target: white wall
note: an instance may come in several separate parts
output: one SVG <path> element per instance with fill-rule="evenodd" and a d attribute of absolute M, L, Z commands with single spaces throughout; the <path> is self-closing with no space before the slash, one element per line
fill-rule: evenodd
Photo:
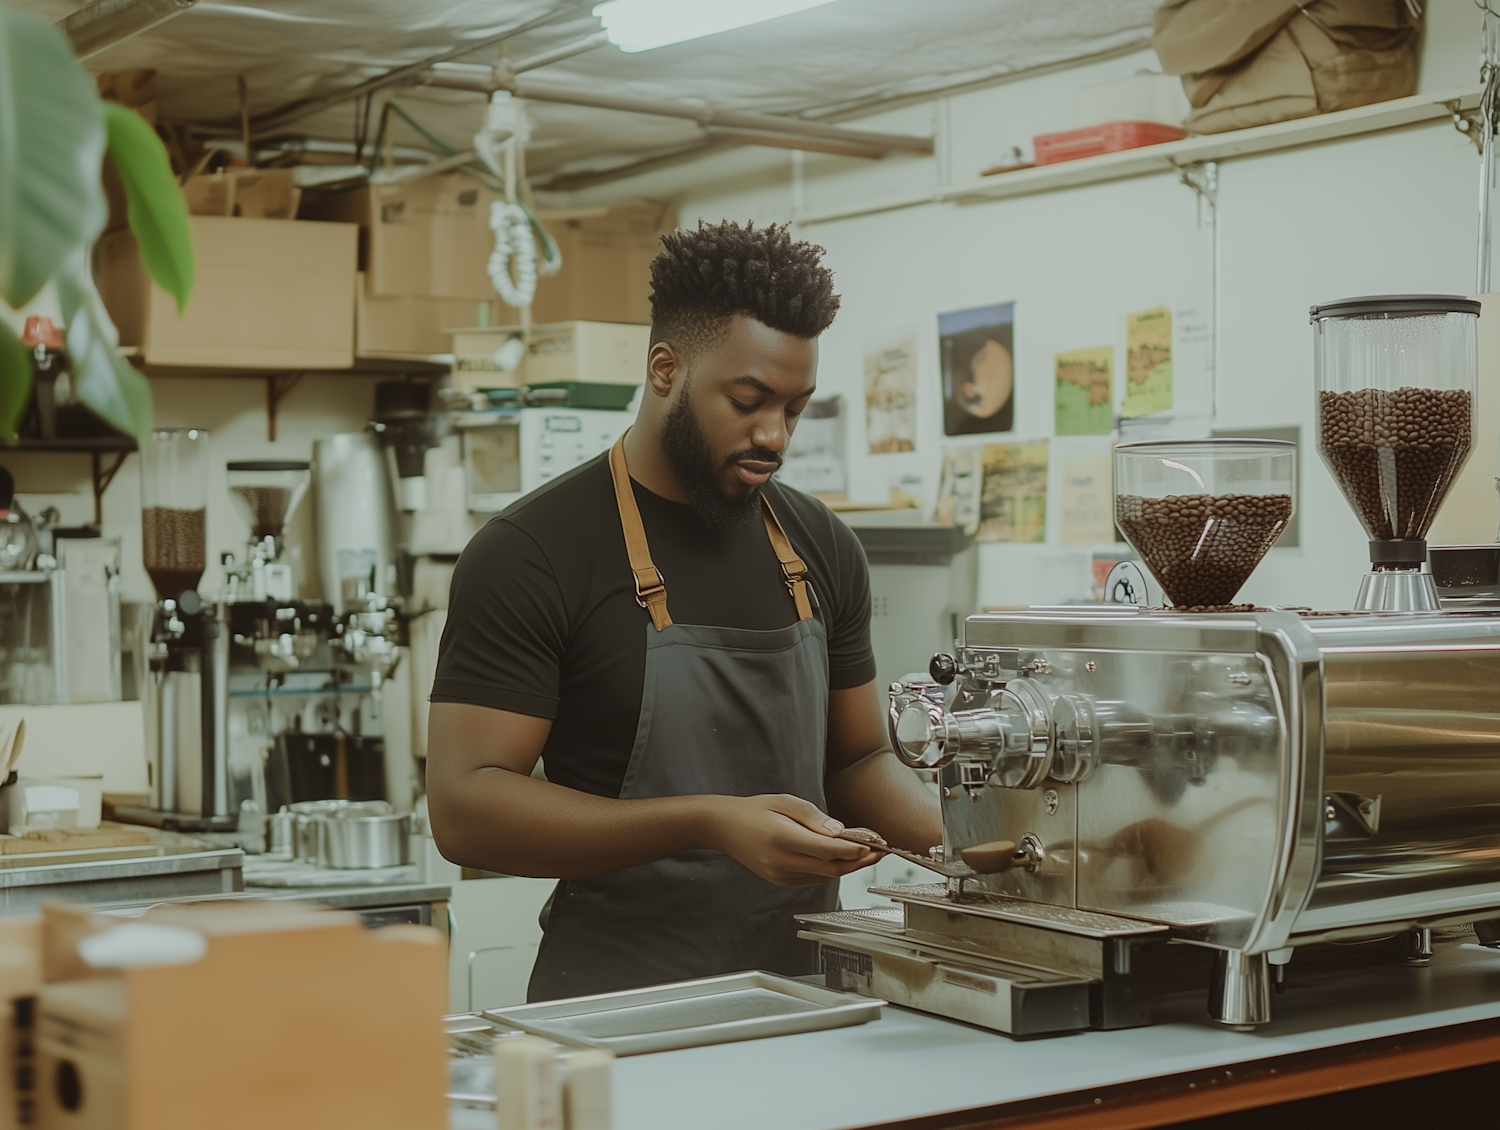
<path fill-rule="evenodd" d="M 840 315 L 821 343 L 820 389 L 846 396 L 852 495 L 883 499 L 892 479 L 919 474 L 929 503 L 935 493 L 945 443 L 941 430 L 936 314 L 994 302 L 1016 301 L 1017 428 L 999 441 L 1052 435 L 1052 356 L 1060 350 L 1114 343 L 1116 372 L 1123 368 L 1125 314 L 1163 304 L 1177 311 L 1211 309 L 1215 245 L 1194 193 L 1169 174 L 980 204 L 934 204 L 797 227 L 798 236 L 825 246 L 843 299 Z M 1178 394 L 1216 405 L 1211 426 L 1221 429 L 1300 425 L 1302 434 L 1301 547 L 1274 550 L 1240 594 L 1244 600 L 1347 608 L 1366 563 L 1365 538 L 1312 446 L 1313 402 L 1309 305 L 1353 294 L 1426 291 L 1469 294 L 1474 280 L 1478 161 L 1473 144 L 1440 119 L 1427 125 L 1221 163 L 1218 211 L 1217 381 L 1193 392 L 1190 367 L 1178 361 Z M 918 133 L 944 124 L 946 137 L 934 159 L 891 157 L 876 163 L 744 149 L 572 196 L 574 204 L 638 195 L 675 195 L 684 226 L 698 218 L 776 221 L 872 200 L 912 196 L 943 182 L 970 181 L 1008 145 L 1066 125 L 1072 90 L 1158 65 L 1153 53 L 1140 53 L 901 108 L 848 125 Z M 1058 547 L 1056 494 L 1062 459 L 1108 452 L 1108 437 L 1053 438 L 1048 545 L 983 545 L 979 600 L 1003 605 L 1085 598 L 1090 550 Z M 866 455 L 862 409 L 862 351 L 913 326 L 919 339 L 919 442 L 915 453 Z M 1434 0 L 1423 54 L 1423 92 L 1476 83 L 1480 16 L 1469 0 Z"/>

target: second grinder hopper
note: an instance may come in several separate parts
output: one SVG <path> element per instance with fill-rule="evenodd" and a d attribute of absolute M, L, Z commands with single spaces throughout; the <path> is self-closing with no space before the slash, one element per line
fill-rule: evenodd
<path fill-rule="evenodd" d="M 1287 441 L 1241 439 L 1127 443 L 1115 447 L 1115 522 L 1139 555 L 1175 608 L 1209 609 L 1227 606 L 1283 531 L 1293 514 L 1296 445 Z"/>

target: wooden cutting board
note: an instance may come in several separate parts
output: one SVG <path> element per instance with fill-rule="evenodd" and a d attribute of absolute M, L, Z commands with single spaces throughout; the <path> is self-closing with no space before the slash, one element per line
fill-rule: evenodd
<path fill-rule="evenodd" d="M 47 852 L 78 851 L 106 848 L 147 847 L 155 846 L 149 829 L 102 821 L 97 830 L 55 829 L 31 831 L 19 836 L 0 835 L 0 855 L 12 855 Z"/>

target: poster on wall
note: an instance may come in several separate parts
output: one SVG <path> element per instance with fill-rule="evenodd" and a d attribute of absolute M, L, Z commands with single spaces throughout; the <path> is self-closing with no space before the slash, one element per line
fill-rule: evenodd
<path fill-rule="evenodd" d="M 909 330 L 897 339 L 867 349 L 864 355 L 864 380 L 866 411 L 866 428 L 869 454 L 879 454 L 914 451 L 916 435 L 916 331 Z"/>
<path fill-rule="evenodd" d="M 1127 341 L 1125 394 L 1121 409 L 1121 417 L 1134 418 L 1172 410 L 1173 405 L 1172 320 L 1170 309 L 1163 306 L 1127 316 Z"/>
<path fill-rule="evenodd" d="M 944 451 L 942 470 L 934 516 L 934 523 L 959 527 L 972 536 L 977 533 L 980 517 L 980 490 L 983 474 L 980 447 L 949 448 Z"/>
<path fill-rule="evenodd" d="M 1063 461 L 1058 505 L 1059 527 L 1059 543 L 1063 545 L 1093 545 L 1112 542 L 1115 536 L 1113 515 L 1112 474 L 1111 459 L 1107 457 Z"/>
<path fill-rule="evenodd" d="M 951 436 L 1012 431 L 1014 424 L 1014 303 L 1004 303 L 938 315 L 944 406 L 944 434 Z"/>
<path fill-rule="evenodd" d="M 1113 425 L 1112 380 L 1114 350 L 1112 345 L 1058 353 L 1055 357 L 1055 431 L 1057 435 L 1105 435 L 1111 432 Z"/>
<path fill-rule="evenodd" d="M 983 475 L 981 494 L 980 519 L 977 540 L 1033 543 L 1045 541 L 1049 443 L 1045 440 L 1020 443 L 984 445 L 982 457 Z"/>

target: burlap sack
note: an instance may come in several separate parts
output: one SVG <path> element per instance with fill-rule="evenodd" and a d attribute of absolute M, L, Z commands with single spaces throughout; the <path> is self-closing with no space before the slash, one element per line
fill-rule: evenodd
<path fill-rule="evenodd" d="M 1416 48 L 1422 17 L 1415 0 L 1273 0 L 1166 0 L 1156 12 L 1153 42 L 1165 72 L 1180 75 L 1192 109 L 1185 127 L 1196 133 L 1212 133 L 1281 121 L 1411 95 L 1416 87 Z"/>

